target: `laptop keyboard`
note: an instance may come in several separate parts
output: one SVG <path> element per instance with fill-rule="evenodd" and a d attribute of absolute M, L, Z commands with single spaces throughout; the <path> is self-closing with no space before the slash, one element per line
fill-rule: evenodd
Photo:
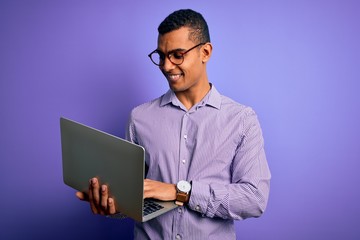
<path fill-rule="evenodd" d="M 150 200 L 145 200 L 144 202 L 144 206 L 143 215 L 145 216 L 152 213 L 157 211 L 163 208 L 164 208 L 164 207 Z"/>

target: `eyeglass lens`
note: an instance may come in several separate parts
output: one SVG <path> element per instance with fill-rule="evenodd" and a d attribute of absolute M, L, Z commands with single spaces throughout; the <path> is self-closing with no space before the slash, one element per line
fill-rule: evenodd
<path fill-rule="evenodd" d="M 183 61 L 184 60 L 183 53 L 181 52 L 176 52 L 176 51 L 174 52 L 169 54 L 168 57 L 171 63 L 175 64 L 176 65 L 180 65 Z M 154 51 L 150 56 L 151 60 L 157 65 L 163 65 L 165 60 L 166 55 L 160 52 Z"/>

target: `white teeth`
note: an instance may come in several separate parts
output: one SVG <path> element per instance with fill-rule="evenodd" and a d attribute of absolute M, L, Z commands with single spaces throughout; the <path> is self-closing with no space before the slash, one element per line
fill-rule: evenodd
<path fill-rule="evenodd" d="M 178 80 L 180 78 L 181 74 L 172 74 L 170 75 L 171 74 L 168 75 L 171 80 Z"/>

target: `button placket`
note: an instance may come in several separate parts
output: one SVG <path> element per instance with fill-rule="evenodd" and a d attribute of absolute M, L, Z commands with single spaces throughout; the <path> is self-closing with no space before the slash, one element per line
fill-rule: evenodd
<path fill-rule="evenodd" d="M 188 153 L 188 149 L 186 145 L 186 141 L 188 140 L 188 130 L 187 132 L 188 127 L 189 113 L 185 113 L 182 118 L 180 133 L 180 140 L 179 148 L 178 171 L 178 181 L 181 180 L 186 180 L 187 178 L 188 168 L 188 164 L 187 164 L 189 160 L 188 158 L 189 154 Z M 175 235 L 175 239 L 181 239 L 183 238 L 182 234 L 184 229 L 181 228 L 182 224 L 181 224 L 184 220 L 184 218 L 183 220 L 185 208 L 183 207 L 178 207 L 176 217 L 175 223 L 179 225 L 178 226 L 174 231 Z"/>
<path fill-rule="evenodd" d="M 188 116 L 189 116 L 187 112 L 186 114 L 183 115 L 181 128 L 180 151 L 179 166 L 179 170 L 178 174 L 179 180 L 184 179 L 186 179 L 186 171 L 187 173 L 186 164 L 188 159 L 187 158 L 187 153 L 186 142 L 188 138 L 187 128 Z"/>

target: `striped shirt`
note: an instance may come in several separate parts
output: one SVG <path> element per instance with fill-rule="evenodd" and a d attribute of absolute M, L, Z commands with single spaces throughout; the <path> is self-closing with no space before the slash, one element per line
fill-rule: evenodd
<path fill-rule="evenodd" d="M 134 108 L 131 114 L 127 131 L 127 139 L 144 147 L 146 151 L 146 163 L 148 167 L 147 178 L 168 183 L 176 184 L 180 180 L 192 181 L 192 188 L 189 202 L 186 206 L 178 208 L 145 223 L 135 223 L 135 239 L 235 239 L 234 220 L 241 220 L 247 218 L 260 216 L 266 207 L 270 188 L 270 174 L 264 150 L 264 143 L 260 126 L 256 115 L 252 109 L 236 102 L 222 95 L 212 86 L 211 91 L 197 104 L 188 111 L 171 90 L 159 98 Z"/>

